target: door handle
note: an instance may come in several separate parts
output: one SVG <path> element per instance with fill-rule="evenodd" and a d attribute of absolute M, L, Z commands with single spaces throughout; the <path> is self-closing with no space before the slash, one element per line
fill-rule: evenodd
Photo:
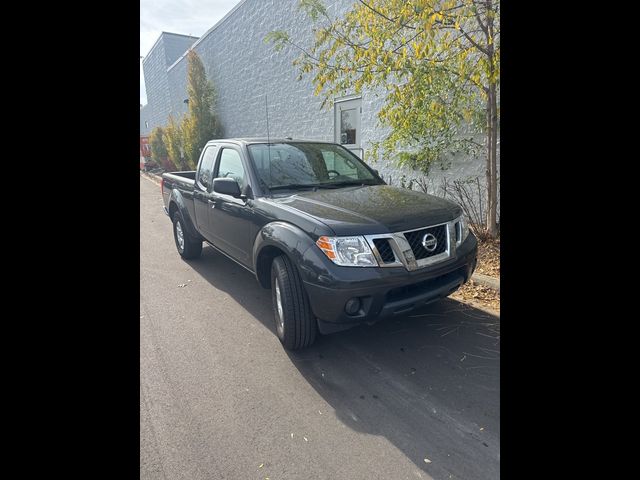
<path fill-rule="evenodd" d="M 210 205 L 212 209 L 215 208 L 216 204 L 216 200 L 207 199 L 209 200 L 207 201 L 209 205 Z"/>

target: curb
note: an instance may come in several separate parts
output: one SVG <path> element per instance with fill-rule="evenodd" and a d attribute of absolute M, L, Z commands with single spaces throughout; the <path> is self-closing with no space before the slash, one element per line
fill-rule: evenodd
<path fill-rule="evenodd" d="M 148 172 L 140 171 L 141 176 L 145 177 L 150 180 L 153 181 L 159 185 L 161 180 L 161 176 Z"/>
<path fill-rule="evenodd" d="M 491 288 L 500 292 L 500 279 L 482 274 L 475 273 L 471 276 L 471 280 L 481 285 Z"/>

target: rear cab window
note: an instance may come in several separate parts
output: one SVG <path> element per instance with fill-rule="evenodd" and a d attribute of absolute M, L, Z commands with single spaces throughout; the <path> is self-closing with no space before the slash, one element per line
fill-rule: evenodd
<path fill-rule="evenodd" d="M 197 173 L 196 180 L 205 190 L 210 191 L 213 180 L 213 170 L 218 150 L 218 145 L 210 145 L 206 147 Z"/>

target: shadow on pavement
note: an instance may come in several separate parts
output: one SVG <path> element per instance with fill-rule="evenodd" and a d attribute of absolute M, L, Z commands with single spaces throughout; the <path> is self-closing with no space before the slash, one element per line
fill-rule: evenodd
<path fill-rule="evenodd" d="M 500 475 L 499 463 L 500 319 L 482 311 L 447 298 L 404 316 L 328 336 L 320 336 L 312 347 L 298 352 L 288 352 L 290 359 L 305 378 L 327 402 L 346 425 L 357 431 L 385 437 L 421 469 L 436 479 L 462 478 L 497 479 Z M 199 274 L 218 289 L 224 290 L 275 335 L 270 291 L 260 288 L 252 274 L 206 246 L 200 260 L 188 262 Z"/>

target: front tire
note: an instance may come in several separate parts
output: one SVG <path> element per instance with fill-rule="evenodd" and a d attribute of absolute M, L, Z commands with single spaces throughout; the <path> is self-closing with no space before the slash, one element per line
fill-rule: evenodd
<path fill-rule="evenodd" d="M 185 228 L 182 216 L 179 211 L 175 211 L 173 218 L 173 228 L 174 238 L 177 250 L 183 259 L 194 259 L 200 256 L 202 249 L 202 241 L 191 237 Z"/>
<path fill-rule="evenodd" d="M 272 299 L 277 335 L 284 347 L 289 350 L 294 350 L 307 347 L 314 343 L 317 332 L 317 322 L 311 310 L 308 298 L 303 286 L 299 273 L 289 258 L 283 255 L 275 258 L 272 263 L 271 272 Z"/>

